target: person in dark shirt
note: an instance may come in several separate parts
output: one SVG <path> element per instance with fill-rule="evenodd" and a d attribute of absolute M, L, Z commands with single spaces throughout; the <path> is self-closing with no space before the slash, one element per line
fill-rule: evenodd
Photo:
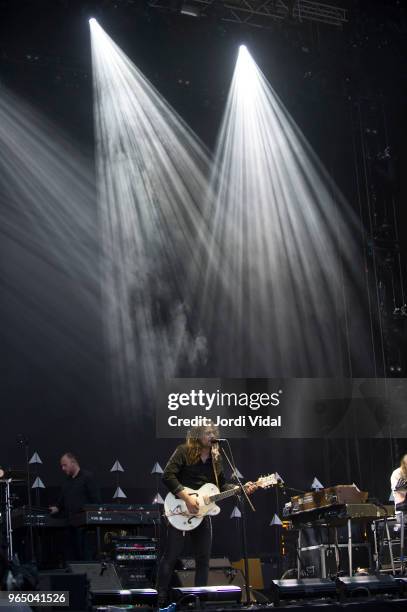
<path fill-rule="evenodd" d="M 196 490 L 207 483 L 213 483 L 222 491 L 234 487 L 232 483 L 227 483 L 224 475 L 222 461 L 217 443 L 213 444 L 213 440 L 219 437 L 219 432 L 214 425 L 192 428 L 188 433 L 185 443 L 178 446 L 166 465 L 162 480 L 172 494 L 185 501 L 189 514 L 195 514 L 199 512 L 199 503 L 195 496 L 190 496 L 183 487 L 187 487 Z M 207 515 L 198 527 L 189 532 L 185 532 L 177 529 L 170 524 L 168 525 L 166 549 L 160 561 L 157 580 L 159 608 L 164 607 L 168 602 L 168 589 L 176 561 L 180 556 L 184 546 L 186 533 L 190 536 L 195 559 L 195 586 L 206 586 L 208 581 L 209 568 L 212 540 L 211 518 Z M 249 482 L 246 486 L 246 491 L 250 494 L 257 487 Z"/>
<path fill-rule="evenodd" d="M 100 503 L 100 494 L 97 486 L 91 473 L 80 468 L 79 462 L 75 455 L 70 452 L 65 452 L 60 459 L 60 464 L 62 471 L 66 474 L 67 478 L 62 487 L 61 494 L 55 506 L 51 506 L 50 510 L 52 514 L 59 514 L 67 519 L 68 525 L 66 548 L 66 557 L 70 560 L 83 560 L 85 557 L 85 530 L 71 525 L 72 517 L 83 509 L 87 504 Z"/>

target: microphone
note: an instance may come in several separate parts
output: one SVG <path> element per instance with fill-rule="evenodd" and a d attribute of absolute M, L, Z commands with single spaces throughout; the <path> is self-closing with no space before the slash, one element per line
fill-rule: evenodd
<path fill-rule="evenodd" d="M 212 444 L 216 443 L 228 441 L 227 440 L 226 438 L 213 438 L 215 439 L 211 439 L 210 443 Z"/>

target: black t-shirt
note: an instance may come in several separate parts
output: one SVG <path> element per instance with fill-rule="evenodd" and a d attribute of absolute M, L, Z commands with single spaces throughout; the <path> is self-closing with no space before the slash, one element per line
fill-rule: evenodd
<path fill-rule="evenodd" d="M 74 514 L 80 511 L 86 504 L 93 503 L 100 503 L 100 493 L 98 488 L 91 473 L 85 470 L 80 470 L 75 478 L 68 476 L 62 487 L 61 495 L 57 503 L 57 507 L 68 519 Z"/>
<path fill-rule="evenodd" d="M 177 447 L 173 454 L 170 458 L 164 470 L 163 481 L 172 494 L 176 494 L 181 491 L 183 487 L 188 487 L 196 490 L 207 483 L 211 483 L 216 484 L 216 480 L 211 455 L 204 463 L 201 459 L 196 463 L 188 465 L 187 460 L 187 452 L 186 445 L 184 444 Z M 218 484 L 221 491 L 228 489 L 233 485 L 226 483 L 221 459 L 216 462 L 216 466 L 218 479 Z"/>

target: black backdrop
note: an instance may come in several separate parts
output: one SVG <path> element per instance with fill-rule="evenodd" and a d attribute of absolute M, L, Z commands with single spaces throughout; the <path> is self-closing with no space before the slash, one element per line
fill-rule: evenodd
<path fill-rule="evenodd" d="M 351 100 L 381 97 L 398 174 L 395 190 L 401 220 L 405 186 L 400 169 L 405 166 L 405 78 L 402 68 L 406 48 L 394 23 L 405 23 L 405 15 L 396 3 L 371 3 L 366 15 L 356 2 L 350 4 L 350 23 L 342 32 L 323 25 L 275 24 L 270 32 L 224 23 L 203 23 L 178 16 L 120 9 L 109 3 L 21 2 L 0 1 L 1 21 L 0 81 L 66 130 L 92 163 L 93 133 L 90 61 L 87 17 L 98 12 L 102 25 L 208 145 L 213 148 L 233 69 L 237 45 L 246 41 L 260 66 L 351 203 L 356 202 L 355 174 L 352 159 L 352 126 L 350 120 Z M 57 461 L 64 450 L 76 451 L 83 465 L 95 472 L 108 502 L 117 484 L 109 470 L 117 458 L 125 469 L 119 483 L 133 501 L 150 502 L 155 494 L 155 478 L 149 473 L 157 460 L 163 467 L 173 447 L 173 441 L 156 440 L 151 415 L 126 425 L 111 409 L 103 351 L 102 326 L 77 298 L 73 282 L 59 277 L 56 285 L 64 292 L 64 305 L 54 314 L 71 326 L 79 325 L 85 330 L 91 358 L 84 363 L 78 355 L 62 348 L 31 325 L 9 298 L 2 282 L 0 371 L 1 375 L 0 465 L 22 466 L 25 456 L 16 439 L 20 433 L 29 438 L 30 452 L 38 451 L 43 461 L 38 472 L 48 488 L 41 492 L 43 502 L 52 501 L 61 478 Z M 389 475 L 400 453 L 407 450 L 403 440 L 257 440 L 236 440 L 234 448 L 238 468 L 248 478 L 277 470 L 291 487 L 308 490 L 315 475 L 325 485 L 354 482 L 385 502 L 389 494 Z M 269 523 L 278 506 L 274 490 L 256 494 L 257 514 L 249 516 L 250 552 L 268 552 L 273 536 Z M 215 553 L 230 552 L 233 525 L 229 517 L 234 502 L 228 500 L 215 526 Z M 2 280 L 15 264 L 12 245 L 2 234 L 0 273 Z"/>

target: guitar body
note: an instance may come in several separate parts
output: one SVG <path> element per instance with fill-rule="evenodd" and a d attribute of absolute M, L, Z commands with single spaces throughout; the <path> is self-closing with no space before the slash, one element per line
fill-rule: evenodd
<path fill-rule="evenodd" d="M 198 490 L 194 490 L 184 486 L 184 491 L 197 498 L 199 503 L 199 510 L 198 514 L 189 514 L 185 502 L 172 494 L 168 493 L 165 499 L 164 504 L 165 514 L 172 526 L 182 531 L 188 531 L 192 530 L 198 526 L 206 515 L 215 515 L 220 512 L 220 508 L 213 502 L 207 501 L 210 496 L 219 494 L 219 489 L 213 483 L 207 483 Z"/>

